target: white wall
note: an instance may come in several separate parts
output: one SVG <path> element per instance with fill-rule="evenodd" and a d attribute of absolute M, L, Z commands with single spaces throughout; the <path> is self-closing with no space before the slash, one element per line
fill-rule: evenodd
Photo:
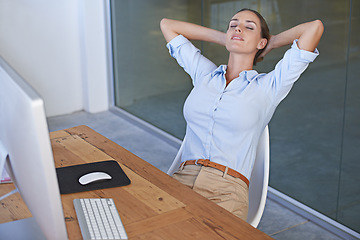
<path fill-rule="evenodd" d="M 59 1 L 39 0 L 0 0 L 0 55 L 26 80 L 40 93 L 44 99 L 46 108 L 47 116 L 67 114 L 75 111 L 84 110 L 92 112 L 107 110 L 108 106 L 108 75 L 107 68 L 104 0 L 63 0 Z"/>
<path fill-rule="evenodd" d="M 110 79 L 109 66 L 111 59 L 109 59 L 107 55 L 108 45 L 108 38 L 109 36 L 107 26 L 108 28 L 107 20 L 106 7 L 109 5 L 107 0 L 79 0 L 80 4 L 81 23 L 82 23 L 80 27 L 83 32 L 81 44 L 82 44 L 83 56 L 82 60 L 83 64 L 83 90 L 84 88 L 83 97 L 84 109 L 89 112 L 97 112 L 107 110 L 109 107 L 110 96 L 109 89 Z"/>

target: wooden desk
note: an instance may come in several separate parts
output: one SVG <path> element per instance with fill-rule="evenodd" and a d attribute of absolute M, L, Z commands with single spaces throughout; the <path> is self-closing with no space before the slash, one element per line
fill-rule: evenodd
<path fill-rule="evenodd" d="M 60 167 L 104 160 L 117 160 L 132 182 L 127 186 L 65 195 L 61 196 L 69 239 L 81 239 L 81 234 L 73 204 L 73 198 L 113 198 L 128 235 L 129 239 L 163 239 L 167 240 L 178 239 L 272 239 L 266 234 L 254 228 L 250 225 L 176 181 L 163 172 L 106 138 L 85 126 L 81 126 L 50 133 L 56 167 Z M 31 217 L 18 192 L 1 202 L 2 206 L 0 223 Z M 0 194 L 5 193 L 14 188 L 11 184 L 0 185 Z"/>

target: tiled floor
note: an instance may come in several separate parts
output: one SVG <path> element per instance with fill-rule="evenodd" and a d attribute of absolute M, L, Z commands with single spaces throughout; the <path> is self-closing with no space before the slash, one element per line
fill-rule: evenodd
<path fill-rule="evenodd" d="M 80 125 L 86 125 L 90 127 L 106 137 L 124 147 L 163 171 L 166 172 L 175 156 L 178 148 L 161 138 L 151 133 L 144 128 L 118 115 L 111 111 L 107 111 L 95 114 L 91 114 L 84 112 L 78 112 L 68 115 L 48 118 L 49 131 L 54 131 Z M 342 239 L 301 216 L 286 208 L 273 200 L 268 199 L 266 205 L 264 214 L 258 228 L 275 239 L 289 239 L 293 240 L 300 239 L 324 239 L 328 240 L 337 239 Z"/>

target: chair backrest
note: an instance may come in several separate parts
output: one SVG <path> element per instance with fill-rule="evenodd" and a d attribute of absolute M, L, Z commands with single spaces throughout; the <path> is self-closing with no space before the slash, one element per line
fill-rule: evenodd
<path fill-rule="evenodd" d="M 263 213 L 265 206 L 267 195 L 269 176 L 269 151 L 269 133 L 267 125 L 259 140 L 256 155 L 255 161 L 250 179 L 249 192 L 249 208 L 248 212 L 247 221 L 250 224 L 254 227 L 257 227 L 259 223 Z M 176 171 L 177 171 L 181 163 L 181 155 L 183 150 L 184 142 L 186 141 L 186 137 L 185 137 L 174 160 L 167 173 L 168 175 L 172 175 Z"/>
<path fill-rule="evenodd" d="M 258 225 L 263 214 L 265 206 L 267 196 L 269 177 L 270 151 L 269 148 L 269 134 L 268 127 L 267 125 L 259 140 L 254 164 L 252 172 L 250 179 L 249 192 L 249 207 L 248 211 L 247 222 L 256 228 Z"/>
<path fill-rule="evenodd" d="M 186 136 L 185 136 L 179 149 L 176 156 L 175 155 L 175 159 L 174 159 L 172 164 L 167 172 L 167 174 L 171 176 L 172 175 L 178 170 L 181 164 L 181 157 L 183 150 L 184 145 L 186 138 Z"/>

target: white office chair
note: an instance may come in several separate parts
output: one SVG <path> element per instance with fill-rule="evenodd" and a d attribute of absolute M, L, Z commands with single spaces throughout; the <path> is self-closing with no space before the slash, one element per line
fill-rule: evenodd
<path fill-rule="evenodd" d="M 260 138 L 257 149 L 255 162 L 250 179 L 249 192 L 249 205 L 247 221 L 251 225 L 256 228 L 259 223 L 264 211 L 267 195 L 269 176 L 269 133 L 267 125 Z M 177 171 L 181 163 L 181 156 L 183 149 L 184 143 L 187 137 L 185 137 L 175 158 L 167 173 L 168 175 L 172 175 L 173 173 Z"/>

